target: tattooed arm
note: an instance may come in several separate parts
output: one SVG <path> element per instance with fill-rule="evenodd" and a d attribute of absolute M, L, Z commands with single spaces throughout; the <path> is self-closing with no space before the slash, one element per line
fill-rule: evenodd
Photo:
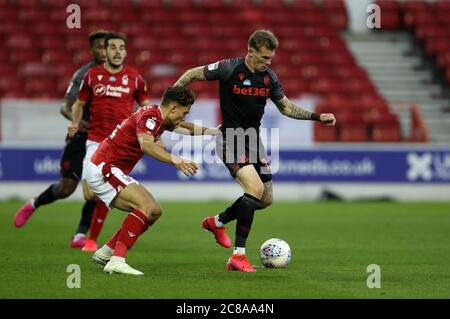
<path fill-rule="evenodd" d="M 336 122 L 335 116 L 331 113 L 327 113 L 317 114 L 313 112 L 304 109 L 298 106 L 293 103 L 285 96 L 283 98 L 275 103 L 280 112 L 284 115 L 294 119 L 303 120 L 312 120 L 324 122 L 329 126 L 334 126 Z"/>
<path fill-rule="evenodd" d="M 180 77 L 174 85 L 175 86 L 179 86 L 186 87 L 190 84 L 195 81 L 205 81 L 206 79 L 204 73 L 204 66 L 200 66 L 188 70 Z"/>

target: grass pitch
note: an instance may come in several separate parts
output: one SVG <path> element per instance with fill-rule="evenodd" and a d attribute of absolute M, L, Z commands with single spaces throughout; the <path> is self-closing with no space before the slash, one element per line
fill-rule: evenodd
<path fill-rule="evenodd" d="M 249 274 L 226 271 L 225 264 L 232 250 L 217 246 L 212 235 L 202 230 L 200 224 L 201 218 L 221 211 L 229 203 L 162 203 L 164 213 L 160 220 L 141 237 L 127 258 L 128 263 L 146 274 L 138 277 L 104 274 L 99 266 L 91 262 L 91 254 L 68 248 L 69 240 L 78 223 L 82 203 L 65 201 L 41 207 L 22 229 L 14 229 L 13 216 L 22 203 L 18 201 L 0 202 L 0 298 L 264 298 L 450 298 L 450 211 L 448 203 L 299 203 L 276 203 L 266 210 L 257 212 L 247 246 L 247 253 L 252 263 L 259 266 L 259 247 L 267 239 L 274 237 L 282 238 L 290 244 L 293 253 L 290 265 L 284 269 L 266 269 L 258 266 L 258 272 Z M 102 244 L 117 230 L 126 214 L 114 209 L 109 215 L 99 240 Z M 369 264 L 378 264 L 381 269 L 381 289 L 369 289 L 366 284 Z M 69 289 L 66 284 L 69 275 L 66 271 L 69 264 L 78 264 L 81 269 L 81 288 Z M 233 240 L 235 221 L 228 231 Z"/>

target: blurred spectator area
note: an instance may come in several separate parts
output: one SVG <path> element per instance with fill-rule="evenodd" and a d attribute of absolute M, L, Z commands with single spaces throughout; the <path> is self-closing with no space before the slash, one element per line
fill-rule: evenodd
<path fill-rule="evenodd" d="M 348 14 L 343 0 L 301 1 L 263 0 L 258 1 L 246 0 L 169 0 L 0 0 L 0 57 L 3 62 L 0 66 L 0 98 L 62 98 L 74 71 L 90 60 L 87 37 L 90 32 L 100 28 L 127 33 L 128 38 L 126 63 L 138 69 L 148 82 L 152 98 L 159 98 L 165 88 L 173 84 L 180 75 L 189 68 L 214 62 L 223 58 L 246 55 L 248 36 L 258 28 L 270 29 L 276 34 L 281 43 L 271 66 L 280 78 L 287 96 L 294 98 L 306 93 L 311 93 L 324 98 L 317 111 L 337 112 L 341 126 L 330 130 L 315 129 L 317 141 L 401 141 L 399 121 L 370 79 L 365 69 L 359 66 L 341 35 L 348 25 Z M 78 3 L 81 8 L 81 29 L 68 29 L 65 24 L 69 13 L 65 10 L 69 3 Z M 191 85 L 200 98 L 217 98 L 217 83 L 202 82 Z M 445 67 L 444 51 L 439 45 L 429 49 L 430 53 L 440 57 Z M 401 17 L 399 11 L 393 11 L 389 23 L 396 24 Z M 424 11 L 417 15 L 411 15 L 412 23 L 418 23 L 428 11 Z M 430 32 L 424 23 L 425 30 L 421 31 L 426 37 Z M 392 1 L 385 1 L 393 7 L 398 6 Z M 440 21 L 442 17 L 434 20 L 433 26 Z"/>
<path fill-rule="evenodd" d="M 444 72 L 447 85 L 450 85 L 450 1 L 446 0 L 432 1 L 427 1 L 421 0 L 411 1 L 377 0 L 377 3 L 380 7 L 383 13 L 382 20 L 382 28 L 385 30 L 391 30 L 406 29 L 412 32 L 418 43 L 424 46 L 426 56 L 434 60 L 439 71 Z"/>

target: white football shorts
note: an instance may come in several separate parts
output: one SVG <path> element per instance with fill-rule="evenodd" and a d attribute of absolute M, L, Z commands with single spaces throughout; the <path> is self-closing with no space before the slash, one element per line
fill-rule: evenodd
<path fill-rule="evenodd" d="M 90 189 L 110 208 L 114 208 L 110 204 L 123 188 L 124 189 L 127 185 L 134 183 L 139 184 L 136 180 L 122 172 L 119 168 L 108 165 L 103 162 L 99 165 L 97 165 L 89 161 L 86 171 L 86 180 Z"/>
<path fill-rule="evenodd" d="M 86 179 L 86 171 L 88 164 L 90 161 L 94 153 L 98 148 L 100 144 L 100 143 L 91 140 L 87 140 L 86 143 L 86 151 L 85 156 L 83 160 L 82 176 L 82 180 L 85 179 Z"/>

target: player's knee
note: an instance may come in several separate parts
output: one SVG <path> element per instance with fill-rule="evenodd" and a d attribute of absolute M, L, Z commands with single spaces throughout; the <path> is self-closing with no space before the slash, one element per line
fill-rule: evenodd
<path fill-rule="evenodd" d="M 162 210 L 160 206 L 156 204 L 148 203 L 149 204 L 145 204 L 143 208 L 142 206 L 142 212 L 148 217 L 149 221 L 155 222 L 162 214 Z"/>
<path fill-rule="evenodd" d="M 269 197 L 263 198 L 261 201 L 261 208 L 267 208 L 268 206 L 272 205 L 273 201 L 273 197 L 271 196 Z"/>
<path fill-rule="evenodd" d="M 150 218 L 155 221 L 161 217 L 162 213 L 162 209 L 159 205 L 155 205 L 151 207 L 151 209 Z"/>
<path fill-rule="evenodd" d="M 247 192 L 251 195 L 259 199 L 263 197 L 262 196 L 264 192 L 264 187 L 263 183 L 253 183 L 247 190 Z"/>

